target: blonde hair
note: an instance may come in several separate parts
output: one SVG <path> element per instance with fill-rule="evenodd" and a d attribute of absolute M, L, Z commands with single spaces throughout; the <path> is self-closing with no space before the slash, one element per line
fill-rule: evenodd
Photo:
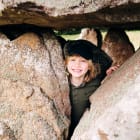
<path fill-rule="evenodd" d="M 92 60 L 88 60 L 88 63 L 89 69 L 85 75 L 84 82 L 89 82 L 90 81 L 97 76 L 100 72 L 100 65 L 96 63 L 93 63 Z M 72 56 L 67 56 L 65 60 L 65 65 L 67 65 L 70 57 Z M 69 73 L 69 77 L 71 77 L 71 75 L 67 70 L 67 69 L 65 70 Z M 73 56 L 78 56 L 76 55 L 75 55 Z"/>

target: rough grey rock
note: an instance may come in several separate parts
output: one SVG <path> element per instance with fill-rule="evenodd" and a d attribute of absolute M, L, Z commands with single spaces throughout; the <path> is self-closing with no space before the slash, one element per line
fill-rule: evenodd
<path fill-rule="evenodd" d="M 41 37 L 31 31 L 30 33 L 26 33 L 11 41 L 4 35 L 0 33 L 0 121 L 6 124 L 10 129 L 17 140 L 65 140 L 68 133 L 68 129 L 70 121 L 70 112 L 69 91 L 67 78 L 65 72 L 60 45 L 53 33 L 49 32 L 43 33 Z"/>
<path fill-rule="evenodd" d="M 0 123 L 0 140 L 16 140 L 16 139 L 13 132 L 12 131 L 5 123 L 1 122 Z"/>
<path fill-rule="evenodd" d="M 78 27 L 95 26 L 108 27 L 112 26 L 121 27 L 135 28 L 139 28 L 140 22 L 140 0 L 87 0 L 81 1 L 83 0 L 76 0 L 78 1 L 72 0 L 62 0 L 60 1 L 52 0 L 6 0 L 6 1 L 0 0 L 0 25 L 23 24 L 30 24 L 47 27 L 51 27 L 55 29 L 66 29 L 72 27 Z"/>

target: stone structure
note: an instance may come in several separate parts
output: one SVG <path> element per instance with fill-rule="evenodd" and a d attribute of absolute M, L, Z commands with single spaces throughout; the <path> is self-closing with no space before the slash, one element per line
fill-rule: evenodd
<path fill-rule="evenodd" d="M 68 83 L 63 62 L 62 52 L 59 41 L 50 28 L 57 29 L 64 29 L 78 27 L 88 27 L 92 26 L 105 27 L 117 27 L 134 28 L 140 28 L 140 0 L 88 0 L 83 1 L 79 0 L 63 0 L 59 1 L 55 0 L 0 0 L 0 140 L 67 140 L 68 130 L 70 122 L 70 111 L 69 90 Z M 131 60 L 124 65 L 106 81 L 103 84 L 91 98 L 91 109 L 83 116 L 72 137 L 75 140 L 115 140 L 116 138 L 119 140 L 136 140 L 140 139 L 139 115 L 140 85 L 140 50 L 138 50 Z M 30 28 L 26 25 L 30 23 Z M 32 25 L 39 26 L 34 28 Z M 115 85 L 113 81 L 117 81 Z"/>
<path fill-rule="evenodd" d="M 104 41 L 103 39 L 102 50 L 103 50 L 111 57 L 113 61 L 112 66 L 118 65 L 122 66 L 121 65 L 135 53 L 135 49 L 133 45 L 129 39 L 128 35 L 126 34 L 125 30 L 121 29 L 117 29 L 117 28 L 115 29 L 109 29 L 106 35 L 105 36 Z"/>
<path fill-rule="evenodd" d="M 134 28 L 140 27 L 140 0 L 95 0 L 83 0 L 85 1 L 77 0 L 60 0 L 62 1 L 50 0 L 0 0 L 0 25 L 21 24 L 30 24 L 47 27 L 51 27 L 57 29 L 66 29 L 70 27 L 79 27 L 100 26 L 102 27 L 119 26 L 127 28 Z"/>
<path fill-rule="evenodd" d="M 92 43 L 97 46 L 101 48 L 102 44 L 102 35 L 100 30 L 91 28 L 85 28 L 81 29 L 81 31 L 79 35 L 78 39 L 82 39 L 90 41 Z"/>
<path fill-rule="evenodd" d="M 62 140 L 66 139 L 68 133 L 68 129 L 70 121 L 70 108 L 68 84 L 64 68 L 62 56 L 62 52 L 59 43 L 51 31 L 50 33 L 42 33 L 42 38 L 34 33 L 26 33 L 11 41 L 3 34 L 0 34 L 0 121 L 6 125 L 13 133 L 15 140 L 50 140 Z M 10 133 L 1 133 L 0 137 L 8 137 Z M 5 132 L 5 127 L 1 127 L 1 132 Z"/>

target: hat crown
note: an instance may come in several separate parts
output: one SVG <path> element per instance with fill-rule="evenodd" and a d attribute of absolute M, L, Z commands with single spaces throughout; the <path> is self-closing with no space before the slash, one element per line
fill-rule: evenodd
<path fill-rule="evenodd" d="M 78 55 L 82 57 L 83 57 L 88 60 L 91 59 L 92 61 L 93 57 L 93 49 L 94 47 L 97 48 L 96 46 L 87 41 L 83 40 L 76 40 L 72 41 L 68 41 L 68 44 L 67 42 L 64 48 L 64 53 L 66 58 L 66 56 Z"/>

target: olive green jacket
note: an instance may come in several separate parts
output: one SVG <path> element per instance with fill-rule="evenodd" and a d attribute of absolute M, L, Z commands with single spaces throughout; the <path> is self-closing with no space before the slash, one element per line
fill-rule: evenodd
<path fill-rule="evenodd" d="M 91 81 L 87 83 L 83 83 L 83 84 L 77 87 L 73 86 L 75 85 L 70 84 L 70 98 L 72 110 L 71 111 L 71 124 L 73 128 L 76 126 L 80 119 L 86 109 L 87 108 L 88 108 L 90 104 L 89 100 L 89 96 L 100 86 L 101 80 L 97 78 L 96 78 Z"/>

